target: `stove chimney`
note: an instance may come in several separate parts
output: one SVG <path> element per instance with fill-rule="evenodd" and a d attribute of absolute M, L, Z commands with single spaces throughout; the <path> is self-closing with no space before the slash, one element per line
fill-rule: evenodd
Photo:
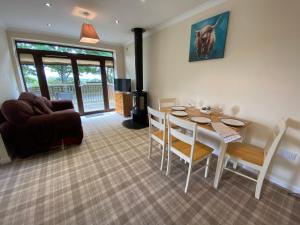
<path fill-rule="evenodd" d="M 132 92 L 133 98 L 133 100 L 132 119 L 124 121 L 123 124 L 126 128 L 135 129 L 139 129 L 144 128 L 148 126 L 147 105 L 147 92 L 143 92 L 143 34 L 146 30 L 142 28 L 134 28 L 131 30 L 134 34 L 134 38 L 135 42 L 134 41 L 135 49 L 135 58 L 136 80 L 136 91 Z"/>
<path fill-rule="evenodd" d="M 135 60 L 136 78 L 136 91 L 140 92 L 143 91 L 143 34 L 145 31 L 145 29 L 141 28 L 134 28 L 130 31 L 134 32 L 134 36 L 135 42 L 134 41 L 135 47 Z"/>

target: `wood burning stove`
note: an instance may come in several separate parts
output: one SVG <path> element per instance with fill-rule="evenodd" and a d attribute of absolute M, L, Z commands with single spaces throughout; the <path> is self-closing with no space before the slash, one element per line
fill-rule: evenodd
<path fill-rule="evenodd" d="M 147 107 L 147 92 L 143 92 L 143 32 L 145 32 L 146 31 L 142 28 L 133 28 L 132 31 L 134 33 L 135 45 L 135 58 L 136 80 L 136 91 L 133 92 L 133 100 L 132 119 L 123 122 L 123 126 L 124 126 L 131 129 L 140 129 L 148 126 Z"/>

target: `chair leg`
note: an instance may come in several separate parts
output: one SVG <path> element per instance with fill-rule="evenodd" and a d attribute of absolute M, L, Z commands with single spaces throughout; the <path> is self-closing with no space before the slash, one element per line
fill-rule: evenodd
<path fill-rule="evenodd" d="M 163 145 L 162 148 L 162 152 L 161 165 L 160 169 L 162 172 L 163 168 L 164 161 L 165 151 L 165 145 Z"/>
<path fill-rule="evenodd" d="M 167 168 L 166 175 L 169 175 L 171 171 L 171 160 L 172 162 L 171 158 L 171 154 L 172 154 L 168 146 L 168 153 Z"/>
<path fill-rule="evenodd" d="M 260 196 L 263 183 L 266 173 L 265 169 L 264 171 L 263 169 L 261 172 L 260 170 L 260 174 L 259 172 L 256 188 L 255 193 L 255 197 L 256 199 L 260 199 Z"/>
<path fill-rule="evenodd" d="M 211 156 L 210 155 L 207 159 L 206 164 L 205 173 L 204 177 L 207 178 L 208 176 L 209 169 L 210 165 Z"/>
<path fill-rule="evenodd" d="M 187 193 L 189 182 L 192 168 L 192 163 L 189 163 L 189 166 L 187 178 L 185 189 L 185 193 Z"/>
<path fill-rule="evenodd" d="M 150 159 L 151 158 L 152 146 L 152 139 L 150 136 L 149 141 L 149 151 L 148 158 Z"/>

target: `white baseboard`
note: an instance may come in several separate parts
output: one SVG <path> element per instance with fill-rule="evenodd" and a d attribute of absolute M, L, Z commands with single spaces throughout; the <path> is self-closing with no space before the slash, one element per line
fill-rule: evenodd
<path fill-rule="evenodd" d="M 290 191 L 291 192 L 300 194 L 300 187 L 299 187 L 292 185 L 288 184 L 277 178 L 271 175 L 267 175 L 266 179 L 270 181 L 270 182 L 279 186 Z"/>

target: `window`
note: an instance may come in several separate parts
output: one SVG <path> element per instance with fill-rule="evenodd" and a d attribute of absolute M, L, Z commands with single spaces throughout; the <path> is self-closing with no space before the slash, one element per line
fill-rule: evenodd
<path fill-rule="evenodd" d="M 38 43 L 22 41 L 15 41 L 16 47 L 18 55 L 24 83 L 27 91 L 36 93 L 52 100 L 70 100 L 73 102 L 75 109 L 83 115 L 84 114 L 113 110 L 115 106 L 114 99 L 114 88 L 113 83 L 115 75 L 113 52 L 109 51 L 93 49 L 87 49 L 76 47 L 67 46 L 43 43 Z"/>
<path fill-rule="evenodd" d="M 39 83 L 39 80 L 37 74 L 36 68 L 34 62 L 33 56 L 30 54 L 20 54 L 19 59 L 20 57 L 20 64 L 23 76 L 24 81 L 26 88 L 29 92 L 32 92 L 40 96 L 41 94 Z"/>
<path fill-rule="evenodd" d="M 51 44 L 37 43 L 27 42 L 23 42 L 17 41 L 16 43 L 16 47 L 19 49 L 28 49 L 32 50 L 49 51 L 61 52 L 75 54 L 91 55 L 109 57 L 113 57 L 113 52 L 100 50 L 93 50 L 80 48 L 64 46 Z"/>

